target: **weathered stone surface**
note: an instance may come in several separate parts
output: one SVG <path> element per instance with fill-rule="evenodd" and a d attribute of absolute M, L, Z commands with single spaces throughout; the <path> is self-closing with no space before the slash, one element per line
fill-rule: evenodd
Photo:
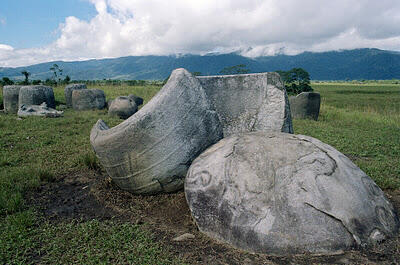
<path fill-rule="evenodd" d="M 45 86 L 39 85 L 34 85 L 32 86 L 23 86 L 20 88 L 19 97 L 19 107 L 20 109 L 22 105 L 28 106 L 35 105 L 41 105 L 44 101 L 49 108 L 55 108 L 55 100 L 53 91 L 52 87 Z"/>
<path fill-rule="evenodd" d="M 293 130 L 287 94 L 279 75 L 276 73 L 262 73 L 258 74 L 229 75 L 221 76 L 203 76 L 197 77 L 204 89 L 211 102 L 212 108 L 216 110 L 223 126 L 224 136 L 226 137 L 235 133 L 268 130 L 282 132 L 294 133 Z"/>
<path fill-rule="evenodd" d="M 109 115 L 118 116 L 119 118 L 126 119 L 130 117 L 132 115 L 137 112 L 138 108 L 138 107 L 135 102 L 132 98 L 123 96 L 120 96 L 115 99 L 111 101 L 108 112 Z"/>
<path fill-rule="evenodd" d="M 179 242 L 188 240 L 196 238 L 195 237 L 194 235 L 189 233 L 184 233 L 186 234 L 183 234 L 172 239 L 172 241 L 174 241 Z"/>
<path fill-rule="evenodd" d="M 47 105 L 45 102 L 40 105 L 32 105 L 28 106 L 22 105 L 18 111 L 18 117 L 37 116 L 48 117 L 52 118 L 61 117 L 63 116 L 63 111 L 58 111 L 54 109 L 47 107 Z"/>
<path fill-rule="evenodd" d="M 293 119 L 311 119 L 318 120 L 319 113 L 320 109 L 320 94 L 316 92 L 303 92 L 296 96 L 292 96 L 289 98 L 291 113 Z"/>
<path fill-rule="evenodd" d="M 131 93 L 128 97 L 133 100 L 136 104 L 138 106 L 142 105 L 143 103 L 143 98 L 137 96 L 132 94 Z"/>
<path fill-rule="evenodd" d="M 84 84 L 70 84 L 65 87 L 64 92 L 67 107 L 71 108 L 72 106 L 72 91 L 75 90 L 87 89 L 86 85 Z"/>
<path fill-rule="evenodd" d="M 185 181 L 185 194 L 193 216 L 200 230 L 213 238 L 224 241 L 240 248 L 256 252 L 283 255 L 306 252 L 315 253 L 332 253 L 344 250 L 356 245 L 374 243 L 392 235 L 398 231 L 399 221 L 394 209 L 380 188 L 362 171 L 346 157 L 332 147 L 312 137 L 272 132 L 254 132 L 235 135 L 224 139 L 206 150 L 192 163 Z"/>
<path fill-rule="evenodd" d="M 72 90 L 72 103 L 73 109 L 78 110 L 102 109 L 106 107 L 106 100 L 104 91 L 99 89 L 81 89 L 77 90 Z"/>
<path fill-rule="evenodd" d="M 211 108 L 205 93 L 197 79 L 184 69 L 178 69 L 173 71 L 168 81 L 160 91 L 142 108 L 128 119 L 110 130 L 101 119 L 96 123 L 91 132 L 90 139 L 96 154 L 108 173 L 118 186 L 135 194 L 153 194 L 163 192 L 172 192 L 182 188 L 187 169 L 195 158 L 208 147 L 222 138 L 222 128 L 217 115 Z"/>
<path fill-rule="evenodd" d="M 4 86 L 3 89 L 3 102 L 5 114 L 6 113 L 16 114 L 18 111 L 18 103 L 19 93 L 21 86 L 17 85 L 10 85 L 8 86 Z"/>

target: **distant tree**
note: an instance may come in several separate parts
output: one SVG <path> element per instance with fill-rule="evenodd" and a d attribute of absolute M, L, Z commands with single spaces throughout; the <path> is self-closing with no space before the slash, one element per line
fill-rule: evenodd
<path fill-rule="evenodd" d="M 239 74 L 245 74 L 250 72 L 250 70 L 246 68 L 246 65 L 244 64 L 241 64 L 233 66 L 223 68 L 219 73 L 224 75 Z"/>
<path fill-rule="evenodd" d="M 54 65 L 51 67 L 50 66 L 50 71 L 54 72 L 53 73 L 53 80 L 57 83 L 55 84 L 60 83 L 61 83 L 61 78 L 63 70 L 56 64 L 52 64 Z"/>
<path fill-rule="evenodd" d="M 309 73 L 305 70 L 301 68 L 294 68 L 288 71 L 277 71 L 280 75 L 285 85 L 285 87 L 288 93 L 293 95 L 299 94 L 302 92 L 309 92 L 313 91 L 313 90 L 310 85 L 310 78 Z"/>
<path fill-rule="evenodd" d="M 41 84 L 41 80 L 33 80 L 32 83 L 34 85 L 40 85 Z"/>
<path fill-rule="evenodd" d="M 195 76 L 199 76 L 203 73 L 196 71 L 191 73 L 191 74 Z"/>
<path fill-rule="evenodd" d="M 12 85 L 15 83 L 7 77 L 3 77 L 1 81 L 0 82 L 2 86 L 11 85 Z"/>
<path fill-rule="evenodd" d="M 68 75 L 67 75 L 64 80 L 65 85 L 66 84 L 70 84 L 69 83 L 71 80 L 70 76 Z"/>
<path fill-rule="evenodd" d="M 23 74 L 25 79 L 23 83 L 23 84 L 27 85 L 29 84 L 29 80 L 30 72 L 29 72 L 25 70 L 20 73 Z"/>

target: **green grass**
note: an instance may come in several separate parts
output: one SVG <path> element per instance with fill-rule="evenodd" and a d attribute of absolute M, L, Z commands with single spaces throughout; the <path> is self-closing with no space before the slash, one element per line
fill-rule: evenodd
<path fill-rule="evenodd" d="M 26 191 L 55 180 L 59 177 L 78 172 L 91 170 L 96 171 L 100 170 L 99 162 L 93 153 L 89 141 L 90 130 L 98 119 L 103 119 L 111 126 L 117 125 L 121 120 L 108 116 L 106 110 L 79 112 L 67 109 L 63 118 L 54 119 L 35 117 L 18 120 L 15 115 L 0 114 L 0 263 L 18 264 L 35 263 L 59 264 L 72 263 L 85 264 L 104 263 L 161 264 L 180 263 L 153 241 L 151 235 L 139 226 L 113 221 L 100 222 L 95 220 L 86 222 L 49 223 L 36 213 L 34 209 L 28 209 L 23 197 Z M 384 189 L 400 189 L 400 85 L 380 84 L 351 84 L 320 83 L 312 85 L 314 89 L 322 94 L 322 103 L 319 121 L 305 120 L 294 120 L 295 133 L 313 136 L 331 145 L 348 156 Z M 122 95 L 135 94 L 144 98 L 146 104 L 160 88 L 156 86 L 136 87 L 126 86 L 117 87 L 109 86 L 97 87 L 103 89 L 109 99 Z M 63 87 L 56 87 L 54 91 L 57 102 L 65 104 Z"/>
<path fill-rule="evenodd" d="M 319 139 L 331 145 L 343 153 L 350 156 L 357 165 L 371 177 L 381 187 L 385 189 L 400 189 L 400 85 L 376 84 L 357 85 L 349 84 L 313 84 L 314 91 L 320 92 L 322 100 L 320 115 L 318 122 L 307 120 L 294 120 L 295 133 L 309 135 Z"/>

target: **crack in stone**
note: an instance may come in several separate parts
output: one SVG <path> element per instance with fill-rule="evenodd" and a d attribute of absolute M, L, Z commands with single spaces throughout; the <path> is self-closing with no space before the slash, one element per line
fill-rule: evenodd
<path fill-rule="evenodd" d="M 342 220 L 335 216 L 329 213 L 324 211 L 324 210 L 318 208 L 311 204 L 307 202 L 304 202 L 304 204 L 332 218 L 335 220 L 339 221 L 350 235 L 352 235 L 353 238 L 355 242 L 359 245 L 361 245 L 361 241 L 359 237 L 350 231 L 350 230 L 345 224 Z"/>

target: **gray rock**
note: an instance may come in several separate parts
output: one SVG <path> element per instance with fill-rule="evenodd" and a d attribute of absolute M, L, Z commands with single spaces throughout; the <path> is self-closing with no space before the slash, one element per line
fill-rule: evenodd
<path fill-rule="evenodd" d="M 78 110 L 102 109 L 106 107 L 106 100 L 104 91 L 99 89 L 81 89 L 77 90 L 72 90 L 72 105 L 73 109 Z"/>
<path fill-rule="evenodd" d="M 210 105 L 205 93 L 198 80 L 184 69 L 176 69 L 172 73 L 168 81 L 160 91 L 142 108 L 128 119 L 110 130 L 101 119 L 96 123 L 91 132 L 90 140 L 96 154 L 112 179 L 121 188 L 136 194 L 154 194 L 162 192 L 172 192 L 182 188 L 187 170 L 191 163 L 202 151 L 222 138 L 222 128 L 216 112 L 211 110 Z"/>
<path fill-rule="evenodd" d="M 37 116 L 48 117 L 52 118 L 61 117 L 63 116 L 63 111 L 58 111 L 54 109 L 47 107 L 47 105 L 45 102 L 40 105 L 32 105 L 28 106 L 22 105 L 18 111 L 18 117 Z"/>
<path fill-rule="evenodd" d="M 21 86 L 17 85 L 10 85 L 8 86 L 4 86 L 3 89 L 3 102 L 5 114 L 6 113 L 16 114 L 18 111 L 18 103 L 19 93 Z"/>
<path fill-rule="evenodd" d="M 19 107 L 20 109 L 22 105 L 28 106 L 35 105 L 41 105 L 44 101 L 49 108 L 56 108 L 54 95 L 52 87 L 45 86 L 39 85 L 34 85 L 32 86 L 23 86 L 20 88 L 19 97 Z"/>
<path fill-rule="evenodd" d="M 126 119 L 130 117 L 132 115 L 137 112 L 138 108 L 134 100 L 129 97 L 121 96 L 120 96 L 115 99 L 111 101 L 111 103 L 109 107 L 108 114 L 114 116 L 118 116 L 119 118 Z"/>
<path fill-rule="evenodd" d="M 72 91 L 75 90 L 87 89 L 86 85 L 84 84 L 70 84 L 65 87 L 64 91 L 66 102 L 67 107 L 71 108 L 72 106 Z"/>
<path fill-rule="evenodd" d="M 143 98 L 136 96 L 132 94 L 131 93 L 128 97 L 133 100 L 136 104 L 138 106 L 142 105 L 143 103 Z"/>
<path fill-rule="evenodd" d="M 258 74 L 229 75 L 221 76 L 199 76 L 198 78 L 211 102 L 212 108 L 216 110 L 223 126 L 224 134 L 225 137 L 235 133 L 265 130 L 293 133 L 293 130 L 287 94 L 279 75 L 276 73 L 262 73 Z"/>
<path fill-rule="evenodd" d="M 367 245 L 391 236 L 398 231 L 399 221 L 393 207 L 385 197 L 383 192 L 371 179 L 345 156 L 330 146 L 312 137 L 272 132 L 254 132 L 235 135 L 224 139 L 206 150 L 192 163 L 185 181 L 185 194 L 193 216 L 200 230 L 209 236 L 228 243 L 239 248 L 255 252 L 282 255 L 307 252 L 320 254 L 340 252 L 357 245 Z"/>
<path fill-rule="evenodd" d="M 172 239 L 172 241 L 174 241 L 179 242 L 188 240 L 196 238 L 195 237 L 194 235 L 189 233 L 184 233 L 186 234 L 183 234 L 179 236 Z"/>
<path fill-rule="evenodd" d="M 296 96 L 292 96 L 289 98 L 291 113 L 293 119 L 311 119 L 318 120 L 319 113 L 320 109 L 320 94 L 316 92 L 303 92 Z"/>

